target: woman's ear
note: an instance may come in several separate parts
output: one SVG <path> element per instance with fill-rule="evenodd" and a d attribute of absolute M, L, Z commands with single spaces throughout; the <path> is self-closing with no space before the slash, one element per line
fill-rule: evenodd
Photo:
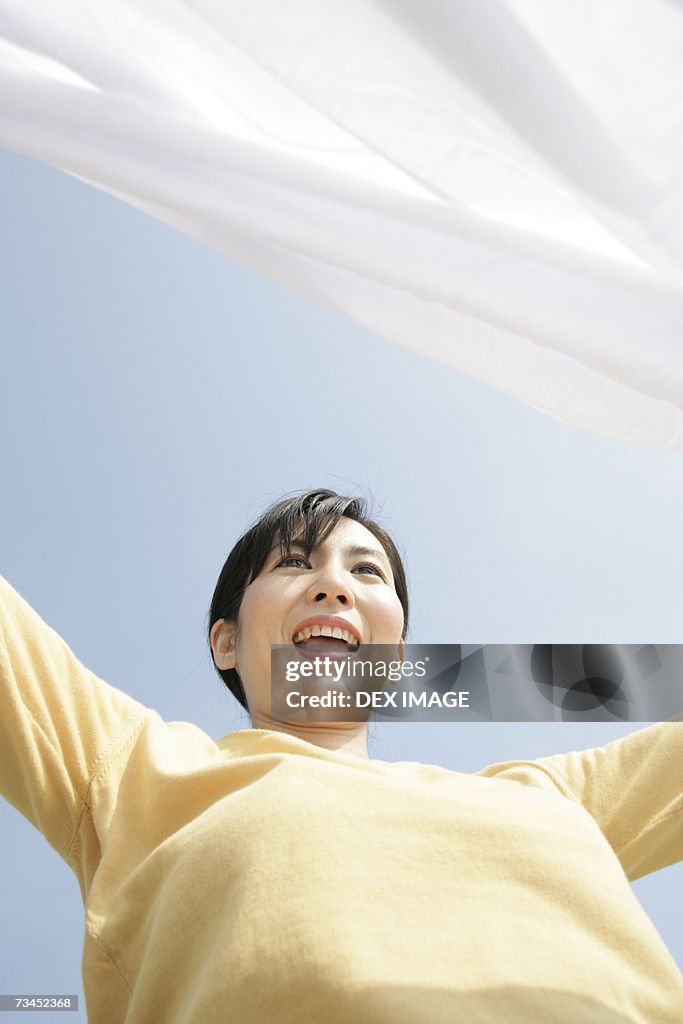
<path fill-rule="evenodd" d="M 216 667 L 221 670 L 234 669 L 236 665 L 236 656 L 235 649 L 237 628 L 235 623 L 229 623 L 224 619 L 219 619 L 213 625 L 210 632 L 211 646 Z"/>

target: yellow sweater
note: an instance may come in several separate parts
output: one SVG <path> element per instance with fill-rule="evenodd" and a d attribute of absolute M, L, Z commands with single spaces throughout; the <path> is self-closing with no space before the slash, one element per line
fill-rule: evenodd
<path fill-rule="evenodd" d="M 0 579 L 0 789 L 69 863 L 79 879 L 86 910 L 84 981 L 90 1024 L 303 1024 L 530 1024 L 679 1024 L 683 1018 L 683 978 L 628 882 L 683 857 L 683 724 L 655 725 L 593 751 L 491 766 L 474 775 L 416 763 L 355 759 L 270 730 L 240 730 L 216 742 L 191 723 L 166 723 L 155 713 L 93 676 L 8 584 Z"/>

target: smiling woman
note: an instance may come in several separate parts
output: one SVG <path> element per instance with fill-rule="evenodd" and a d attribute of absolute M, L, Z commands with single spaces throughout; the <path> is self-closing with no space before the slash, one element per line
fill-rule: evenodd
<path fill-rule="evenodd" d="M 683 724 L 661 723 L 594 750 L 490 765 L 473 775 L 415 762 L 389 762 L 368 758 L 365 722 L 284 723 L 268 710 L 271 648 L 280 644 L 308 655 L 378 644 L 402 648 L 409 616 L 405 576 L 396 547 L 359 500 L 315 490 L 279 502 L 238 541 L 221 572 L 210 610 L 209 635 L 215 667 L 252 716 L 252 726 L 215 740 L 191 723 L 165 721 L 155 712 L 94 676 L 7 583 L 0 578 L 0 790 L 43 834 L 76 873 L 85 903 L 84 985 L 91 1024 L 219 1024 L 227 1019 L 254 1024 L 294 1024 L 315 1019 L 331 1024 L 499 1024 L 678 1024 L 683 1016 L 683 979 L 628 882 L 683 858 Z"/>
<path fill-rule="evenodd" d="M 344 748 L 367 758 L 366 726 L 360 722 L 293 723 L 273 718 L 270 699 L 272 646 L 294 644 L 307 649 L 307 654 L 348 652 L 349 644 L 403 644 L 408 628 L 408 589 L 401 557 L 390 535 L 368 515 L 363 499 L 340 496 L 327 489 L 307 491 L 276 503 L 237 542 L 220 573 L 209 611 L 209 637 L 214 665 L 232 693 L 250 713 L 253 725 L 297 734 L 330 749 Z"/>

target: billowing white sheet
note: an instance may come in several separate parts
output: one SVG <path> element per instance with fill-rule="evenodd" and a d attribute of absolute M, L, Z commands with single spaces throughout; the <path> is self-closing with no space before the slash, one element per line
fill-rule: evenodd
<path fill-rule="evenodd" d="M 166 0 L 0 0 L 0 144 L 59 166 L 309 297 L 343 311 L 377 333 L 472 375 L 554 417 L 602 435 L 683 451 L 683 4 L 670 0 Z"/>

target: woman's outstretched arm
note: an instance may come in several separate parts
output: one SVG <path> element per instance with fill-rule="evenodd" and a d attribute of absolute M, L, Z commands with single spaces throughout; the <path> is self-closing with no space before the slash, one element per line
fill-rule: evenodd
<path fill-rule="evenodd" d="M 87 821 L 90 782 L 98 766 L 148 713 L 146 707 L 88 672 L 57 633 L 49 627 L 4 578 L 0 577 L 0 793 L 31 821 L 75 871 L 83 887 L 97 864 L 98 844 Z"/>

